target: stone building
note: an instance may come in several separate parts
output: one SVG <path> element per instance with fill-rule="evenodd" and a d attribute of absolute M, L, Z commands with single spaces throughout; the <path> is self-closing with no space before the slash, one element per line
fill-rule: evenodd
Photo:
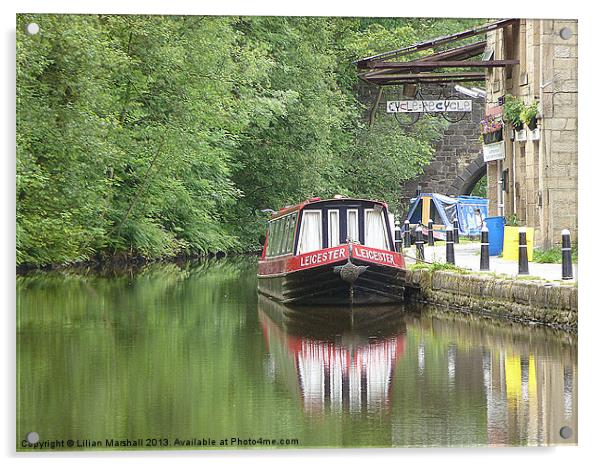
<path fill-rule="evenodd" d="M 519 98 L 527 105 L 537 101 L 537 130 L 526 129 L 515 134 L 510 124 L 504 124 L 502 150 L 487 163 L 488 195 L 490 202 L 490 215 L 499 215 L 515 219 L 518 223 L 535 229 L 535 247 L 549 248 L 560 241 L 562 229 L 570 229 L 573 241 L 578 237 L 577 201 L 577 55 L 578 29 L 577 20 L 546 20 L 526 19 L 487 33 L 487 53 L 492 60 L 518 60 L 519 64 L 487 69 L 486 77 L 487 99 L 486 113 L 490 115 L 502 115 L 504 99 L 511 95 Z"/>

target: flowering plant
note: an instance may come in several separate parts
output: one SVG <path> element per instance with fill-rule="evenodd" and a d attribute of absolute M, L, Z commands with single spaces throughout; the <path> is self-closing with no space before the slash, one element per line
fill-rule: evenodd
<path fill-rule="evenodd" d="M 499 118 L 493 115 L 489 115 L 484 118 L 480 123 L 481 132 L 482 134 L 491 133 L 502 129 L 503 125 Z"/>

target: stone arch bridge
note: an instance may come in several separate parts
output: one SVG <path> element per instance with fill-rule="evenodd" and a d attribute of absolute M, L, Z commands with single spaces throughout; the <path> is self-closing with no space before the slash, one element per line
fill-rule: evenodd
<path fill-rule="evenodd" d="M 473 111 L 471 115 L 458 123 L 450 123 L 441 140 L 437 143 L 431 163 L 424 168 L 424 173 L 415 179 L 405 183 L 403 187 L 403 201 L 407 201 L 416 194 L 417 189 L 423 192 L 433 192 L 453 196 L 470 194 L 476 184 L 486 173 L 486 165 L 483 158 L 479 129 L 479 123 L 484 113 L 483 104 L 473 100 Z"/>
<path fill-rule="evenodd" d="M 431 163 L 424 168 L 424 173 L 413 180 L 405 182 L 402 188 L 402 206 L 407 206 L 411 198 L 415 196 L 418 189 L 422 192 L 433 192 L 453 196 L 469 194 L 480 179 L 486 175 L 486 165 L 483 160 L 482 145 L 480 138 L 479 124 L 484 114 L 484 101 L 480 99 L 474 99 L 472 113 L 457 123 L 450 123 L 441 140 L 437 143 Z M 399 92 L 389 87 L 385 89 L 376 110 L 379 118 L 395 118 L 390 114 L 386 114 L 386 100 L 399 100 Z M 370 110 L 377 100 L 378 88 L 374 86 L 365 85 L 360 87 L 360 98 Z"/>

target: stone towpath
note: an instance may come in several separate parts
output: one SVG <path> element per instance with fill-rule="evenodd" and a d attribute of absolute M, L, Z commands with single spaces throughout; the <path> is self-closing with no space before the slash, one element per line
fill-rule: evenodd
<path fill-rule="evenodd" d="M 455 262 L 457 266 L 475 271 L 479 271 L 480 267 L 480 244 L 476 242 L 474 243 L 465 243 L 455 244 Z M 562 280 L 561 264 L 548 264 L 529 262 L 529 276 L 538 277 L 548 280 Z M 512 276 L 518 276 L 518 261 L 505 260 L 500 256 L 491 256 L 490 261 L 490 272 Z M 446 263 L 445 243 L 437 241 L 435 246 L 429 246 L 425 244 L 425 262 L 437 262 Z M 403 249 L 407 264 L 411 264 L 415 263 L 415 247 Z M 577 279 L 577 265 L 573 263 L 573 281 Z"/>

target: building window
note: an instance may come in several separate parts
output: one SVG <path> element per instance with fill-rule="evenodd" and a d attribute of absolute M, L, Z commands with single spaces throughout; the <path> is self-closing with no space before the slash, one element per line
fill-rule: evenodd
<path fill-rule="evenodd" d="M 503 29 L 503 41 L 504 55 L 504 59 L 509 60 L 514 58 L 513 47 L 514 49 L 514 34 L 515 26 L 513 25 L 507 27 Z M 506 79 L 512 79 L 512 66 L 507 66 L 509 67 L 505 67 L 506 75 Z"/>
<path fill-rule="evenodd" d="M 519 30 L 519 34 L 517 34 L 518 39 L 519 43 L 519 67 L 520 71 L 519 76 L 519 85 L 527 84 L 529 80 L 527 72 L 527 58 L 526 35 L 526 24 L 525 20 L 521 20 Z M 536 47 L 533 47 L 534 52 Z M 536 59 L 533 56 L 532 59 Z"/>

